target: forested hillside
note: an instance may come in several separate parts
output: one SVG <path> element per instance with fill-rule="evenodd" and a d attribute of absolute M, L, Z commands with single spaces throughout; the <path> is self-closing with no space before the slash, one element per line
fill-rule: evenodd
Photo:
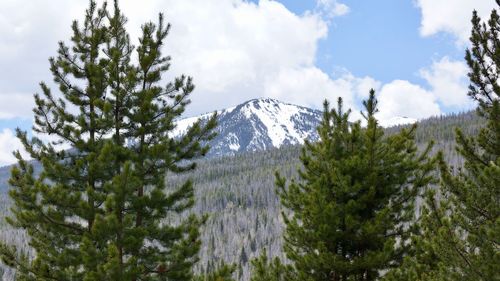
<path fill-rule="evenodd" d="M 238 265 L 236 273 L 239 280 L 249 280 L 250 272 L 249 261 L 266 248 L 269 255 L 284 257 L 281 249 L 283 225 L 280 213 L 279 201 L 275 192 L 274 173 L 278 171 L 289 179 L 297 176 L 296 171 L 300 164 L 299 159 L 300 146 L 286 146 L 279 149 L 201 160 L 195 172 L 178 175 L 169 175 L 167 185 L 175 187 L 189 177 L 194 181 L 196 204 L 193 211 L 198 214 L 208 214 L 209 218 L 201 231 L 203 243 L 200 255 L 202 260 L 198 265 L 198 271 L 211 271 L 222 261 Z M 456 166 L 461 164 L 461 160 L 454 149 L 454 128 L 459 127 L 467 134 L 476 135 L 483 122 L 474 111 L 442 117 L 435 117 L 419 122 L 416 134 L 417 143 L 422 147 L 431 140 L 436 140 L 434 151 L 443 150 L 449 163 Z M 0 240 L 5 240 L 17 245 L 25 245 L 27 238 L 22 232 L 9 228 L 3 218 L 9 209 L 9 200 L 6 194 L 8 187 L 6 182 L 9 176 L 9 167 L 0 168 L 0 210 L 2 218 L 0 222 Z M 402 127 L 393 127 L 386 130 L 389 135 Z M 12 280 L 11 272 L 7 272 L 2 280 Z"/>

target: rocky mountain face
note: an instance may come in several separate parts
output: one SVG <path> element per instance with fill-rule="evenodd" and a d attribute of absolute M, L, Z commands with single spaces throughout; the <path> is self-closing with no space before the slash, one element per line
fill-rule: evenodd
<path fill-rule="evenodd" d="M 284 103 L 274 99 L 266 98 L 261 99 L 254 99 L 228 109 L 218 111 L 218 120 L 217 137 L 210 143 L 211 149 L 208 156 L 220 156 L 233 155 L 243 152 L 251 152 L 264 150 L 272 148 L 278 148 L 284 145 L 292 145 L 304 143 L 305 138 L 312 141 L 318 140 L 318 135 L 316 129 L 321 119 L 321 111 L 295 105 Z M 207 119 L 213 114 L 209 113 L 203 115 L 179 120 L 177 126 L 172 135 L 177 136 L 182 135 L 195 121 Z"/>

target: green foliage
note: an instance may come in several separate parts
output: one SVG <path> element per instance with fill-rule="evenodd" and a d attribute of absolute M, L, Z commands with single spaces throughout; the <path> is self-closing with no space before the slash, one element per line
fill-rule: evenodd
<path fill-rule="evenodd" d="M 419 222 L 421 226 L 419 235 L 414 236 L 411 242 L 414 246 L 415 251 L 410 255 L 405 257 L 401 266 L 393 269 L 383 276 L 382 280 L 387 281 L 397 281 L 401 280 L 416 281 L 444 281 L 461 280 L 452 275 L 448 268 L 441 263 L 436 243 L 441 243 L 433 230 L 438 230 L 442 221 L 436 220 L 436 216 L 446 217 L 443 213 L 435 213 L 443 210 L 438 208 L 435 199 L 436 190 L 429 189 L 424 196 L 426 200 L 426 207 L 422 207 L 422 211 Z M 443 233 L 445 236 L 449 234 Z M 430 211 L 432 208 L 433 212 Z"/>
<path fill-rule="evenodd" d="M 500 59 L 500 38 L 498 33 L 500 29 L 500 17 L 494 9 L 488 23 L 482 23 L 476 12 L 473 13 L 472 23 L 471 48 L 466 51 L 466 60 L 470 69 L 469 76 L 471 80 L 469 96 L 479 103 L 478 113 L 484 118 L 486 124 L 475 137 L 467 137 L 460 128 L 456 130 L 457 142 L 457 151 L 463 158 L 465 162 L 463 167 L 451 167 L 445 162 L 442 152 L 439 156 L 439 169 L 441 176 L 441 188 L 438 193 L 429 191 L 422 217 L 422 237 L 418 239 L 419 253 L 396 273 L 408 280 L 500 280 L 500 88 L 498 82 Z M 500 7 L 500 1 L 496 2 Z"/>
<path fill-rule="evenodd" d="M 194 278 L 193 281 L 234 281 L 233 276 L 235 269 L 235 265 L 231 265 L 221 264 L 215 272 L 210 273 Z"/>
<path fill-rule="evenodd" d="M 186 173 L 176 174 L 172 173 L 168 174 L 168 186 L 175 187 L 181 185 L 188 179 L 192 179 L 195 192 L 196 203 L 191 211 L 198 214 L 211 213 L 201 230 L 203 247 L 200 251 L 200 259 L 194 272 L 212 272 L 222 260 L 237 265 L 235 278 L 240 276 L 248 280 L 250 275 L 251 263 L 244 265 L 238 265 L 241 248 L 244 246 L 250 259 L 261 254 L 262 248 L 267 248 L 269 257 L 279 256 L 282 261 L 286 260 L 282 251 L 282 221 L 280 217 L 279 200 L 275 193 L 275 183 L 274 171 L 279 170 L 280 174 L 288 179 L 297 177 L 297 167 L 301 167 L 299 159 L 301 146 L 286 146 L 282 148 L 218 158 L 206 158 L 198 160 L 196 169 Z M 453 133 L 452 125 L 457 124 L 464 133 L 474 133 L 480 124 L 484 124 L 484 119 L 478 118 L 474 111 L 450 116 L 430 118 L 419 122 L 415 132 L 416 138 L 421 135 L 420 141 L 417 140 L 417 147 L 423 147 L 431 138 L 436 140 L 433 151 L 443 150 L 446 161 L 452 165 L 461 166 L 461 159 L 454 150 L 454 142 L 442 138 L 444 134 Z M 8 211 L 12 204 L 7 194 L 7 181 L 10 175 L 10 167 L 0 168 L 0 239 L 11 245 L 16 245 L 18 251 L 30 252 L 26 235 L 23 231 L 10 227 L 3 218 L 10 215 Z M 384 129 L 387 135 L 397 133 L 401 128 Z M 4 280 L 12 280 L 12 271 L 6 271 Z M 40 170 L 40 164 L 33 162 L 36 175 Z M 230 202 L 234 202 L 233 207 L 228 208 Z M 405 280 L 403 277 L 395 280 Z"/>
<path fill-rule="evenodd" d="M 112 13 L 105 2 L 100 8 L 91 0 L 82 25 L 76 21 L 72 25 L 71 47 L 60 41 L 57 58 L 50 58 L 50 69 L 60 92 L 58 99 L 45 84 L 41 83 L 42 95 L 35 94 L 35 119 L 34 132 L 51 137 L 46 143 L 37 137 L 29 138 L 26 133 L 18 130 L 17 135 L 32 158 L 41 163 L 43 172 L 36 174 L 32 165 L 16 153 L 19 163 L 12 170 L 9 183 L 13 187 L 9 194 L 14 202 L 8 222 L 14 227 L 24 229 L 30 237 L 29 245 L 36 255 L 31 257 L 12 247 L 0 244 L 0 254 L 4 263 L 16 269 L 18 280 L 189 280 L 193 277 L 193 265 L 197 262 L 200 243 L 198 227 L 206 220 L 193 215 L 182 216 L 194 203 L 194 191 L 191 181 L 185 181 L 179 187 L 165 186 L 166 172 L 181 173 L 195 169 L 192 159 L 206 154 L 208 146 L 202 145 L 214 137 L 211 131 L 215 126 L 215 115 L 205 124 L 195 123 L 183 137 L 171 139 L 168 134 L 175 128 L 174 122 L 184 111 L 194 87 L 191 79 L 183 76 L 164 86 L 159 86 L 163 74 L 168 70 L 170 58 L 162 55 L 161 49 L 170 28 L 160 14 L 158 24 L 147 23 L 142 26 L 142 35 L 136 50 L 137 64 L 131 63 L 134 50 L 124 26 L 126 21 L 115 0 Z M 60 145 L 70 146 L 69 150 L 62 150 Z"/>
<path fill-rule="evenodd" d="M 428 159 L 431 144 L 419 156 L 414 140 L 415 126 L 386 137 L 374 116 L 377 111 L 377 101 L 372 89 L 369 99 L 364 102 L 367 127 L 363 128 L 359 122 L 353 123 L 348 122 L 349 111 L 344 112 L 340 98 L 337 110 L 331 110 L 325 101 L 323 120 L 318 129 L 320 141 L 316 143 L 306 143 L 300 158 L 304 167 L 299 173 L 301 181 L 292 180 L 287 188 L 284 177 L 277 175 L 277 184 L 282 205 L 291 211 L 291 216 L 283 215 L 286 226 L 284 249 L 297 272 L 298 280 L 374 280 L 378 278 L 381 271 L 396 267 L 401 263 L 403 258 L 411 249 L 411 244 L 406 243 L 417 229 L 413 223 L 415 213 L 414 206 L 416 198 L 420 191 L 432 181 L 431 173 L 434 163 Z"/>
<path fill-rule="evenodd" d="M 296 275 L 292 266 L 288 265 L 284 265 L 279 258 L 276 257 L 270 261 L 267 255 L 267 252 L 264 248 L 264 250 L 259 257 L 254 259 L 251 261 L 252 267 L 252 272 L 251 281 L 281 281 L 294 280 L 296 279 Z"/>

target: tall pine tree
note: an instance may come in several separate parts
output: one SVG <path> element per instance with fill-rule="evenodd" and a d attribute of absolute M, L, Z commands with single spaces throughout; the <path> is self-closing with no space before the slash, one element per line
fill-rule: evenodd
<path fill-rule="evenodd" d="M 415 258 L 407 260 L 406 266 L 388 275 L 394 280 L 500 280 L 500 87 L 498 79 L 500 75 L 500 17 L 497 10 L 493 10 L 488 22 L 482 22 L 474 10 L 472 20 L 471 48 L 466 51 L 465 59 L 470 69 L 469 76 L 471 82 L 468 95 L 479 104 L 478 113 L 486 122 L 477 136 L 465 136 L 460 129 L 456 130 L 457 151 L 464 159 L 464 167 L 449 167 L 441 153 L 439 169 L 441 176 L 440 191 L 430 191 L 427 200 L 422 219 L 422 237 L 416 240 L 419 250 Z M 496 0 L 499 7 L 500 1 Z"/>
<path fill-rule="evenodd" d="M 427 158 L 430 146 L 421 154 L 417 153 L 414 138 L 415 127 L 390 136 L 385 136 L 375 117 L 377 110 L 377 102 L 373 89 L 364 104 L 367 127 L 362 127 L 359 121 L 354 123 L 348 121 L 350 111 L 344 112 L 340 98 L 337 110 L 331 110 L 326 102 L 322 121 L 318 129 L 320 140 L 316 143 L 306 143 L 301 156 L 303 169 L 299 170 L 300 181 L 293 181 L 287 186 L 284 178 L 277 175 L 277 183 L 282 204 L 291 213 L 283 212 L 286 226 L 284 248 L 295 269 L 298 280 L 376 280 L 382 271 L 398 266 L 409 249 L 407 242 L 415 230 L 413 223 L 415 213 L 414 206 L 416 198 L 422 188 L 433 179 L 430 175 L 433 165 Z"/>
<path fill-rule="evenodd" d="M 175 121 L 184 111 L 189 102 L 189 95 L 194 89 L 191 78 L 182 76 L 162 87 L 161 81 L 170 64 L 170 58 L 161 53 L 170 26 L 165 24 L 161 13 L 157 24 L 144 23 L 137 48 L 132 47 L 125 26 L 126 20 L 115 0 L 113 11 L 109 10 L 105 2 L 100 8 L 91 0 L 82 25 L 75 21 L 72 26 L 71 46 L 59 42 L 58 56 L 50 59 L 50 69 L 61 93 L 54 95 L 46 84 L 41 83 L 42 95 L 35 94 L 35 121 L 34 130 L 40 136 L 49 136 L 50 141 L 43 141 L 38 137 L 30 137 L 18 129 L 17 135 L 32 158 L 40 162 L 42 166 L 41 174 L 35 174 L 32 164 L 16 153 L 19 163 L 12 170 L 10 195 L 15 203 L 8 221 L 12 226 L 26 230 L 30 238 L 29 243 L 34 252 L 33 257 L 6 245 L 0 245 L 0 253 L 4 262 L 17 270 L 17 280 L 190 280 L 193 276 L 193 265 L 197 261 L 200 242 L 198 229 L 204 218 L 186 214 L 194 203 L 194 191 L 190 180 L 179 187 L 168 186 L 164 177 L 169 173 L 182 173 L 196 168 L 192 158 L 204 155 L 209 149 L 204 143 L 212 138 L 216 119 L 215 115 L 205 124 L 195 123 L 183 137 L 172 138 L 170 134 L 175 127 Z M 137 55 L 136 64 L 131 63 L 133 54 Z M 61 150 L 60 144 L 70 149 Z"/>

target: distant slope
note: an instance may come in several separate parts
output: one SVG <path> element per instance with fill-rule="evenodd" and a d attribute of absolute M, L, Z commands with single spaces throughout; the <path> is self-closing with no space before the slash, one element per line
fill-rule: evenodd
<path fill-rule="evenodd" d="M 284 145 L 302 144 L 306 138 L 312 141 L 319 139 L 316 130 L 315 130 L 321 118 L 321 111 L 315 110 L 300 106 L 284 103 L 274 99 L 265 98 L 251 100 L 232 108 L 218 111 L 218 126 L 216 130 L 218 136 L 210 143 L 211 149 L 208 156 L 219 156 L 232 155 L 243 152 L 251 152 L 273 148 L 278 148 Z M 205 120 L 209 118 L 212 114 L 205 114 L 203 115 L 179 120 L 177 126 L 172 135 L 177 136 L 182 135 L 198 119 Z"/>
<path fill-rule="evenodd" d="M 220 153 L 227 147 L 234 155 L 200 160 L 197 171 L 180 175 L 168 175 L 169 188 L 176 187 L 187 178 L 193 178 L 197 200 L 193 212 L 199 214 L 206 213 L 210 216 L 202 231 L 203 246 L 201 252 L 201 261 L 198 266 L 199 272 L 213 269 L 221 260 L 238 264 L 242 270 L 238 270 L 239 280 L 249 280 L 250 268 L 249 260 L 258 255 L 266 247 L 270 255 L 283 257 L 281 236 L 283 229 L 279 201 L 275 193 L 274 172 L 278 171 L 288 178 L 297 177 L 296 169 L 301 166 L 298 158 L 301 146 L 298 140 L 296 145 L 284 145 L 292 142 L 288 137 L 294 134 L 282 134 L 274 137 L 275 144 L 282 143 L 279 149 L 272 148 L 262 151 L 251 152 L 251 137 L 244 142 L 244 134 L 238 131 L 238 127 L 253 128 L 251 124 L 261 124 L 261 132 L 265 132 L 264 128 L 275 123 L 265 123 L 265 117 L 257 117 L 264 112 L 291 112 L 284 106 L 273 105 L 274 102 L 254 100 L 236 107 L 221 115 L 220 124 L 233 124 L 219 130 L 223 136 L 232 132 L 237 135 L 241 150 L 231 150 L 229 144 L 222 142 Z M 467 134 L 476 134 L 483 122 L 472 112 L 428 119 L 420 121 L 416 134 L 417 143 L 422 147 L 432 139 L 436 140 L 435 151 L 440 149 L 444 151 L 448 161 L 454 165 L 461 165 L 461 160 L 454 150 L 454 129 L 458 126 Z M 25 245 L 27 239 L 22 231 L 11 230 L 0 217 L 0 239 L 19 245 Z M 9 167 L 0 168 L 0 188 L 4 188 L 0 195 L 0 216 L 5 215 L 10 204 L 6 194 Z M 405 126 L 386 128 L 387 133 L 393 133 Z M 266 148 L 274 146 L 273 140 L 270 136 Z M 7 273 L 3 280 L 11 280 L 11 273 Z M 314 116 L 314 112 L 309 115 L 306 110 L 303 116 Z M 299 134 L 300 130 L 294 129 Z"/>
<path fill-rule="evenodd" d="M 284 145 L 304 144 L 304 140 L 316 141 L 319 137 L 316 131 L 322 117 L 321 111 L 301 106 L 289 104 L 270 98 L 260 98 L 251 100 L 231 108 L 218 111 L 218 119 L 217 136 L 210 144 L 211 148 L 208 157 L 232 155 L 239 153 L 260 151 L 272 148 L 278 148 Z M 213 113 L 208 113 L 203 115 L 177 120 L 177 126 L 170 136 L 178 137 L 185 133 L 192 124 L 198 120 L 207 120 Z M 394 126 L 415 123 L 416 119 L 398 116 L 384 122 L 384 126 Z"/>

